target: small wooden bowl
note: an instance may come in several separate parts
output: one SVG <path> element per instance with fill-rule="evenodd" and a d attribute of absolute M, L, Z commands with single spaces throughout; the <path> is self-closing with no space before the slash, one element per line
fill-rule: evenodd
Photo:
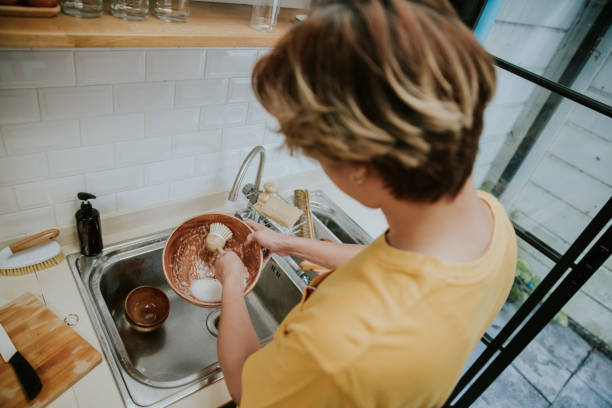
<path fill-rule="evenodd" d="M 165 277 L 170 287 L 183 299 L 197 306 L 204 307 L 220 307 L 222 302 L 207 302 L 199 300 L 191 294 L 190 287 L 191 281 L 200 278 L 196 271 L 196 264 L 201 258 L 202 254 L 209 256 L 214 256 L 214 254 L 206 253 L 205 242 L 211 224 L 217 222 L 224 223 L 232 232 L 233 236 L 226 244 L 224 249 L 234 251 L 239 255 L 247 270 L 248 276 L 244 292 L 245 296 L 252 291 L 259 278 L 263 264 L 263 257 L 262 248 L 257 242 L 253 242 L 247 246 L 243 245 L 246 239 L 252 231 L 248 225 L 236 218 L 225 214 L 215 213 L 210 213 L 191 218 L 179 226 L 169 237 L 162 255 L 162 264 Z"/>
<path fill-rule="evenodd" d="M 159 328 L 164 322 L 169 314 L 170 305 L 169 300 L 165 293 L 156 287 L 150 286 L 139 286 L 130 291 L 125 301 L 125 312 L 127 321 L 133 329 L 143 332 L 150 332 Z"/>

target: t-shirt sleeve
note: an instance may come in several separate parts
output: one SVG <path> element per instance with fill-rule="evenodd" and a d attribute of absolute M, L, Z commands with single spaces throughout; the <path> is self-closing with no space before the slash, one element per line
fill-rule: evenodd
<path fill-rule="evenodd" d="M 273 341 L 249 357 L 244 365 L 242 375 L 242 391 L 241 408 L 266 407 L 311 407 L 344 406 L 347 401 L 343 398 L 341 390 L 335 386 L 332 376 L 325 372 L 301 343 L 297 333 L 282 334 L 278 332 Z"/>

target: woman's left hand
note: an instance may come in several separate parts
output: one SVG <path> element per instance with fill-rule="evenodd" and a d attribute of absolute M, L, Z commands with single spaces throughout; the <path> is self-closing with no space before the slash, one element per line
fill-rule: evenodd
<path fill-rule="evenodd" d="M 246 268 L 238 255 L 231 251 L 224 251 L 217 259 L 214 266 L 215 275 L 216 279 L 220 281 L 223 286 L 229 285 L 241 287 L 244 274 Z"/>

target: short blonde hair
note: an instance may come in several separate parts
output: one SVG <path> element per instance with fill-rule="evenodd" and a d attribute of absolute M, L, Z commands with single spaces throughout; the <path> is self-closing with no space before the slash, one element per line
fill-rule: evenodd
<path fill-rule="evenodd" d="M 483 111 L 495 90 L 495 73 L 491 58 L 445 0 L 347 0 L 343 1 L 320 1 L 306 21 L 297 25 L 280 40 L 271 52 L 256 64 L 252 76 L 254 92 L 261 103 L 277 119 L 286 144 L 293 151 L 300 150 L 313 158 L 364 163 L 379 173 L 392 193 L 398 198 L 419 201 L 435 201 L 446 196 L 455 197 L 471 173 L 482 129 Z"/>

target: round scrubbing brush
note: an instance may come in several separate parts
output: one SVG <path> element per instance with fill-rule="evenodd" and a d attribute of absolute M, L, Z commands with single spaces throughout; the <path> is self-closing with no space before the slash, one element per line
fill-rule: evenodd
<path fill-rule="evenodd" d="M 51 229 L 29 237 L 15 243 L 0 251 L 0 274 L 7 276 L 20 276 L 42 270 L 58 264 L 62 262 L 64 258 L 60 245 L 54 240 L 59 234 L 59 230 L 55 229 Z"/>
<path fill-rule="evenodd" d="M 232 231 L 225 225 L 221 223 L 214 223 L 210 225 L 210 230 L 205 243 L 207 249 L 211 251 L 217 251 L 222 252 L 225 245 L 228 240 L 232 238 Z"/>

